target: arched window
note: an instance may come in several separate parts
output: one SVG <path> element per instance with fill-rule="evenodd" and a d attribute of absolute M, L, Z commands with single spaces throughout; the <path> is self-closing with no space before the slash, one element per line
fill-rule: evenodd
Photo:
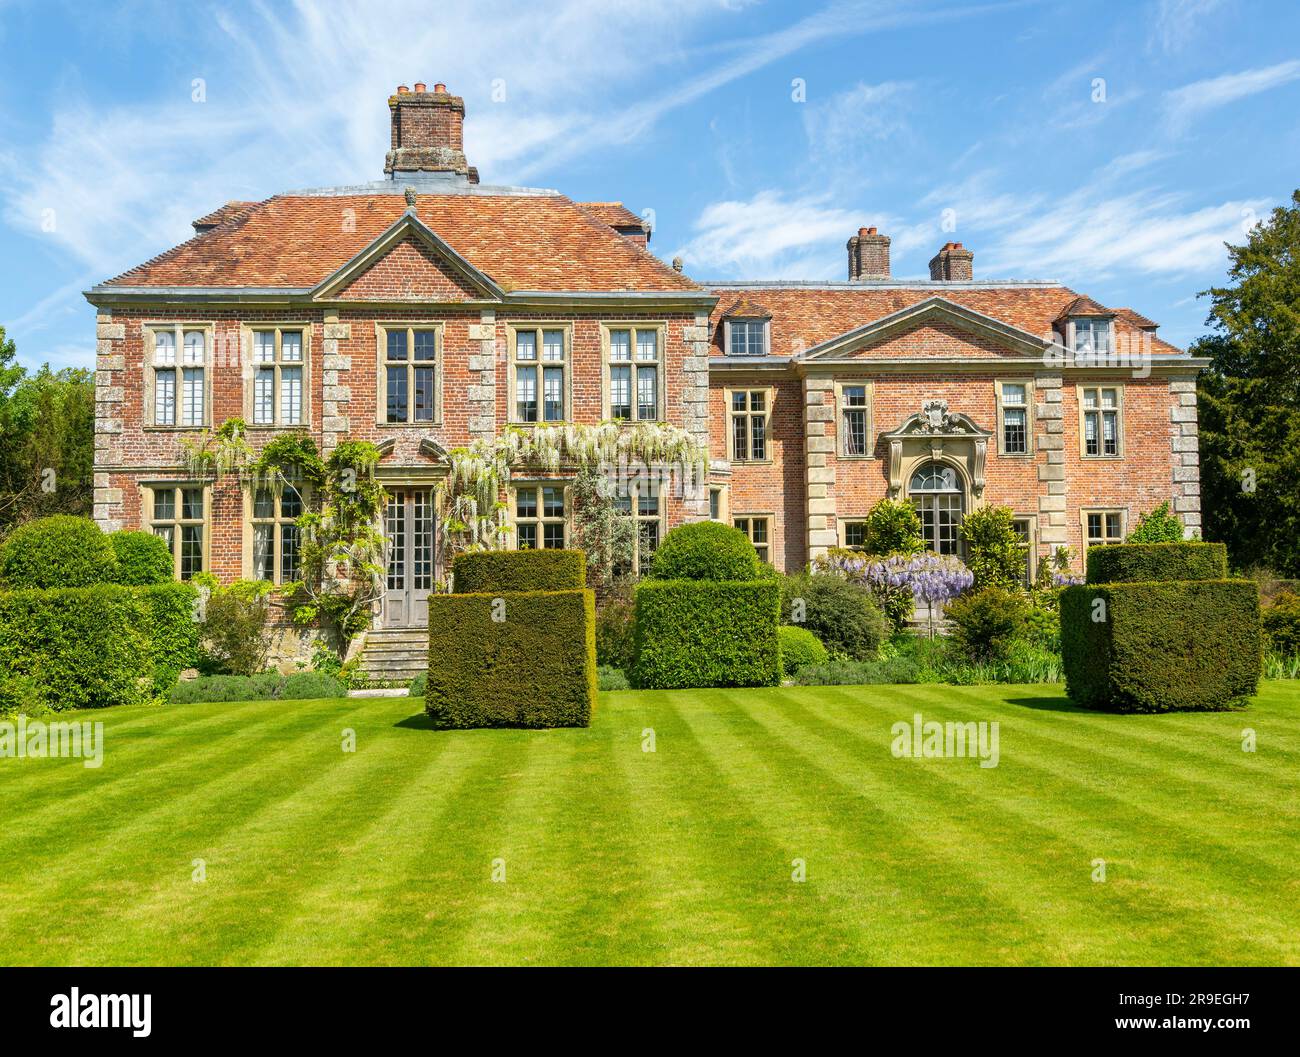
<path fill-rule="evenodd" d="M 960 554 L 960 526 L 964 510 L 964 495 L 957 472 L 953 467 L 931 461 L 922 464 L 914 471 L 909 483 L 909 496 L 921 520 L 923 537 L 927 548 L 941 554 Z"/>

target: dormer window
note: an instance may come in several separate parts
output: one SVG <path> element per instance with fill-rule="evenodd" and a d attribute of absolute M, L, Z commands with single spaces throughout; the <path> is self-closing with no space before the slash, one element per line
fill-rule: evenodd
<path fill-rule="evenodd" d="M 726 325 L 727 335 L 726 347 L 728 356 L 763 356 L 768 354 L 768 319 L 746 318 L 727 319 Z"/>
<path fill-rule="evenodd" d="M 1089 318 L 1085 317 L 1072 319 L 1072 349 L 1076 354 L 1095 355 L 1109 355 L 1112 345 L 1111 339 L 1112 325 L 1110 318 Z"/>

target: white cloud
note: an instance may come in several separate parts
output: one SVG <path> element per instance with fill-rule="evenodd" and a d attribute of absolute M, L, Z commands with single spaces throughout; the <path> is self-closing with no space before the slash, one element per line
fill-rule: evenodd
<path fill-rule="evenodd" d="M 1228 104 L 1300 79 L 1300 59 L 1198 81 L 1165 93 L 1165 104 L 1170 126 L 1176 131 L 1181 129 L 1202 112 Z"/>
<path fill-rule="evenodd" d="M 886 140 L 908 129 L 905 114 L 912 83 L 890 81 L 877 84 L 859 83 L 851 89 L 834 96 L 824 103 L 809 102 L 802 117 L 812 159 L 832 163 L 845 159 L 859 157 L 874 143 Z"/>
<path fill-rule="evenodd" d="M 1159 0 L 1156 10 L 1156 16 L 1150 45 L 1166 53 L 1175 53 L 1186 47 L 1199 32 L 1206 17 L 1223 5 L 1224 0 Z"/>

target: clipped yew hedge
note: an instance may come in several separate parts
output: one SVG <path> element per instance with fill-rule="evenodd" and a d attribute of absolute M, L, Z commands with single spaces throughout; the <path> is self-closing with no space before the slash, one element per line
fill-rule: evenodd
<path fill-rule="evenodd" d="M 1090 584 L 1067 588 L 1061 595 L 1062 654 L 1068 696 L 1084 708 L 1125 713 L 1223 710 L 1244 702 L 1256 692 L 1260 672 L 1261 632 L 1257 584 L 1246 580 L 1200 579 L 1180 581 Z"/>
<path fill-rule="evenodd" d="M 1087 552 L 1087 582 L 1091 584 L 1131 582 L 1218 580 L 1227 578 L 1226 546 L 1222 543 L 1188 542 L 1149 544 L 1123 544 L 1090 547 Z"/>
<path fill-rule="evenodd" d="M 140 589 L 104 584 L 91 587 L 34 589 L 0 592 L 0 679 L 31 678 L 47 704 L 56 711 L 139 703 L 148 699 L 154 678 L 154 654 L 148 629 L 153 618 L 150 603 Z M 169 609 L 173 601 L 158 601 L 161 606 Z"/>
<path fill-rule="evenodd" d="M 429 596 L 429 666 L 424 708 L 436 727 L 447 728 L 509 727 L 539 728 L 588 726 L 597 693 L 594 592 L 587 589 L 507 592 L 494 587 L 483 593 Z"/>
<path fill-rule="evenodd" d="M 658 689 L 779 685 L 782 672 L 779 640 L 780 586 L 775 580 L 733 581 L 645 580 L 636 587 L 636 663 L 633 682 L 640 688 Z"/>
<path fill-rule="evenodd" d="M 584 552 L 577 550 L 549 549 L 527 549 L 510 551 L 485 551 L 459 554 L 453 561 L 454 592 L 458 594 L 515 591 L 561 591 L 585 587 L 586 564 Z"/>
<path fill-rule="evenodd" d="M 163 695 L 175 685 L 180 672 L 197 666 L 200 654 L 200 624 L 195 618 L 196 589 L 191 583 L 169 582 L 134 588 L 146 606 L 148 618 L 144 631 L 149 641 L 155 691 Z"/>

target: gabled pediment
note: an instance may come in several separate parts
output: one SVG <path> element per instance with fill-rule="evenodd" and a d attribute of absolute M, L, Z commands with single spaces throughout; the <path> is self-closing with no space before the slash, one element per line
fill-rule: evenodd
<path fill-rule="evenodd" d="M 442 444 L 430 437 L 424 437 L 419 441 L 418 450 L 420 454 L 436 463 L 446 464 L 448 460 L 448 451 Z M 381 459 L 391 455 L 396 449 L 396 438 L 389 437 L 376 443 L 376 447 L 380 454 Z"/>
<path fill-rule="evenodd" d="M 453 302 L 503 299 L 504 291 L 490 276 L 475 267 L 419 219 L 413 209 L 408 209 L 388 229 L 348 262 L 328 277 L 311 292 L 314 300 Z"/>
<path fill-rule="evenodd" d="M 982 350 L 987 355 L 1005 354 L 1023 356 L 1040 356 L 1048 345 L 1041 337 L 941 296 L 934 296 L 818 344 L 805 351 L 800 358 L 804 360 L 833 361 L 858 359 L 879 350 L 880 346 L 919 332 L 932 331 L 937 335 L 955 332 L 969 336 L 975 352 Z M 891 351 L 885 355 L 912 355 L 912 350 Z M 923 348 L 915 351 L 940 357 L 946 352 L 930 353 Z"/>

